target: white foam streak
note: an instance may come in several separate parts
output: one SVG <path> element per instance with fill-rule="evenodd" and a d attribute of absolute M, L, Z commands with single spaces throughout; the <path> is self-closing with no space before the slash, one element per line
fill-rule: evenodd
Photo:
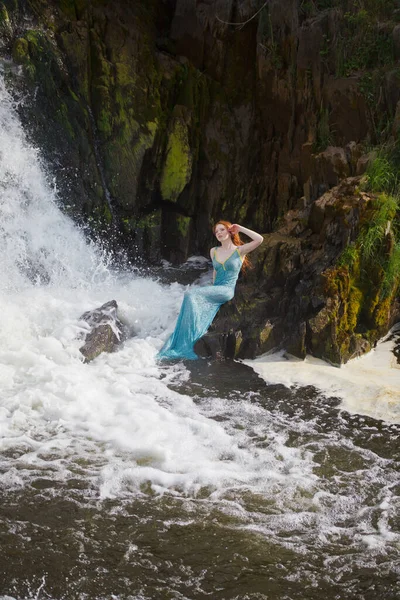
<path fill-rule="evenodd" d="M 400 423 L 400 367 L 393 352 L 394 341 L 389 339 L 393 334 L 389 333 L 370 353 L 353 360 L 339 368 L 334 367 L 323 361 L 309 356 L 303 361 L 287 357 L 283 352 L 262 356 L 252 361 L 244 361 L 269 383 L 274 384 L 282 384 L 288 387 L 313 385 L 326 395 L 335 396 L 342 400 L 342 408 L 350 413 L 364 415 L 394 423 Z"/>

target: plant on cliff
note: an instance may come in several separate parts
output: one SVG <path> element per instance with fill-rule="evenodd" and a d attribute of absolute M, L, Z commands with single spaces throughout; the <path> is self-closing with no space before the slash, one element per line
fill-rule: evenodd
<path fill-rule="evenodd" d="M 358 242 L 364 261 L 374 265 L 378 265 L 382 268 L 381 298 L 386 298 L 397 294 L 400 284 L 400 180 L 398 175 L 399 165 L 399 148 L 395 145 L 381 149 L 376 158 L 372 161 L 367 170 L 365 187 L 372 192 L 382 192 L 373 204 L 374 213 L 366 224 L 360 235 Z"/>
<path fill-rule="evenodd" d="M 392 196 L 388 196 L 384 193 L 377 198 L 373 204 L 374 213 L 365 225 L 358 239 L 358 243 L 361 251 L 361 256 L 364 262 L 377 261 L 381 262 L 381 248 L 387 235 L 391 232 L 392 222 L 396 215 L 399 208 L 398 200 Z"/>
<path fill-rule="evenodd" d="M 321 106 L 318 117 L 317 129 L 316 136 L 316 140 L 314 146 L 314 152 L 317 153 L 324 151 L 328 146 L 333 145 L 333 135 L 331 131 L 330 124 L 330 116 L 328 108 L 325 108 Z"/>
<path fill-rule="evenodd" d="M 381 302 L 389 298 L 393 298 L 398 292 L 400 284 L 400 246 L 399 199 L 382 193 L 373 202 L 356 242 L 345 249 L 339 261 L 339 267 L 347 268 L 354 285 L 365 291 L 363 301 L 365 306 L 373 300 L 374 309 Z"/>
<path fill-rule="evenodd" d="M 372 3 L 366 2 L 346 7 L 346 3 L 342 3 L 341 9 L 345 11 L 337 40 L 337 77 L 349 76 L 356 71 L 386 67 L 394 63 L 394 48 L 391 30 L 380 26 L 380 19 L 384 16 L 389 18 L 394 7 L 390 10 L 389 5 L 380 8 Z"/>
<path fill-rule="evenodd" d="M 370 191 L 376 193 L 383 193 L 395 196 L 396 198 L 400 197 L 400 179 L 398 174 L 400 167 L 400 145 L 393 140 L 373 150 L 376 154 L 372 161 L 369 162 L 366 173 L 366 177 L 363 186 L 366 191 Z"/>
<path fill-rule="evenodd" d="M 337 316 L 337 330 L 341 332 L 343 339 L 348 343 L 349 337 L 358 331 L 367 332 L 374 340 L 386 330 L 390 322 L 390 308 L 400 289 L 400 184 L 397 174 L 397 148 L 386 148 L 381 150 L 368 167 L 364 184 L 364 188 L 374 195 L 370 200 L 360 224 L 360 232 L 355 241 L 346 248 L 339 259 L 337 267 L 329 273 L 330 296 L 337 298 L 338 306 L 342 307 Z M 348 278 L 348 286 L 345 290 L 338 284 Z"/>

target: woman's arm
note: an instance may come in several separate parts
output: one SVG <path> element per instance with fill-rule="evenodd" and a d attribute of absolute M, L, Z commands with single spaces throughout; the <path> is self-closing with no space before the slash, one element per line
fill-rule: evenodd
<path fill-rule="evenodd" d="M 210 251 L 210 256 L 212 262 L 213 260 L 215 248 L 214 246 Z M 216 272 L 214 268 L 213 271 L 213 285 L 215 280 L 216 274 Z"/>
<path fill-rule="evenodd" d="M 244 244 L 238 247 L 239 252 L 242 256 L 252 251 L 262 244 L 264 240 L 263 236 L 253 231 L 242 226 L 237 224 L 233 224 L 229 230 L 232 233 L 242 233 L 246 235 L 252 239 L 252 241 Z"/>

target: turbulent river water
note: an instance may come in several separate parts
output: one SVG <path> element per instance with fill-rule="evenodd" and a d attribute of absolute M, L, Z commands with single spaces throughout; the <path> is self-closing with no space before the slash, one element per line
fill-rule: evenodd
<path fill-rule="evenodd" d="M 12 99 L 0 81 L 0 318 L 0 593 L 2 599 L 202 599 L 392 599 L 399 598 L 400 555 L 399 400 L 400 372 L 391 360 L 391 341 L 385 341 L 372 357 L 379 367 L 375 386 L 390 384 L 389 400 L 375 393 L 372 407 L 369 393 L 351 377 L 359 366 L 342 371 L 324 365 L 316 378 L 317 364 L 294 363 L 278 356 L 247 364 L 202 360 L 172 365 L 158 365 L 154 356 L 172 329 L 185 287 L 179 283 L 165 283 L 153 276 L 113 270 L 106 258 L 58 208 L 58 199 L 39 156 L 23 133 Z M 121 318 L 135 333 L 117 353 L 100 355 L 92 364 L 84 364 L 79 351 L 85 326 L 79 315 L 111 299 L 117 299 Z M 382 353 L 389 356 L 386 363 L 379 362 Z"/>

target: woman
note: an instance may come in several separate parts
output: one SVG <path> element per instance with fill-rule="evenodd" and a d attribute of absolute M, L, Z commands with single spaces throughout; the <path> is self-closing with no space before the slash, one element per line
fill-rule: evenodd
<path fill-rule="evenodd" d="M 185 294 L 174 332 L 157 355 L 159 359 L 198 359 L 193 348 L 195 343 L 206 333 L 221 305 L 231 300 L 234 296 L 235 286 L 240 270 L 247 267 L 249 262 L 246 255 L 258 247 L 263 241 L 263 237 L 259 234 L 242 226 L 224 221 L 219 221 L 214 227 L 213 231 L 220 245 L 211 249 L 210 255 L 213 265 L 213 285 L 193 288 Z M 248 243 L 243 243 L 240 238 L 239 233 L 247 235 L 252 241 Z"/>

